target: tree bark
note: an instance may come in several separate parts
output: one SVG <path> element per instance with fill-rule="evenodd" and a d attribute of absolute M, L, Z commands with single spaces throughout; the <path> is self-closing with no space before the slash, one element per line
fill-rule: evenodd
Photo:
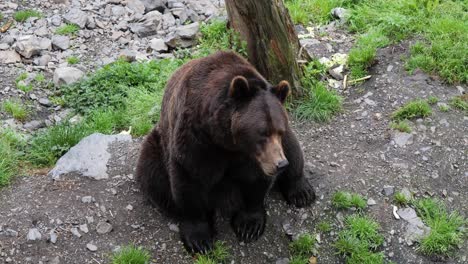
<path fill-rule="evenodd" d="M 300 80 L 302 76 L 302 72 L 297 60 L 301 57 L 308 59 L 307 51 L 300 54 L 300 44 L 292 22 L 288 12 L 282 0 L 225 0 L 228 14 L 230 27 L 239 33 L 241 39 L 247 42 L 247 51 L 249 60 L 265 78 L 275 84 L 282 80 L 286 80 L 290 82 L 295 96 L 300 96 L 301 92 L 300 85 Z"/>

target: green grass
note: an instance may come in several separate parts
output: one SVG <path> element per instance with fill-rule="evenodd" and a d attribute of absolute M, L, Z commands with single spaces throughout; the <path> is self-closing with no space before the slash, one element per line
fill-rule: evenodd
<path fill-rule="evenodd" d="M 362 209 L 366 208 L 367 204 L 367 200 L 358 194 L 341 191 L 340 191 L 333 193 L 332 200 L 332 204 L 335 208 L 340 209 L 346 209 L 354 207 L 354 208 L 358 209 Z"/>
<path fill-rule="evenodd" d="M 40 73 L 36 75 L 34 79 L 37 83 L 41 83 L 45 82 L 45 78 L 44 74 Z"/>
<path fill-rule="evenodd" d="M 0 21 L 3 20 L 4 16 L 3 13 L 0 12 Z"/>
<path fill-rule="evenodd" d="M 21 101 L 17 100 L 5 100 L 2 104 L 1 110 L 5 112 L 10 115 L 17 120 L 22 121 L 26 120 L 28 116 L 29 112 L 26 107 Z"/>
<path fill-rule="evenodd" d="M 450 101 L 450 105 L 454 108 L 458 109 L 465 112 L 467 115 L 468 113 L 468 95 L 463 95 L 465 96 L 457 96 L 453 97 Z"/>
<path fill-rule="evenodd" d="M 445 105 L 439 105 L 439 110 L 442 112 L 447 112 L 451 109 L 450 108 L 449 106 L 444 104 Z"/>
<path fill-rule="evenodd" d="M 200 29 L 202 36 L 199 40 L 199 50 L 195 52 L 195 57 L 200 57 L 208 55 L 216 51 L 221 50 L 233 50 L 242 55 L 246 57 L 247 56 L 246 43 L 240 40 L 239 36 L 234 30 L 226 28 L 226 22 L 224 21 L 213 20 L 207 24 L 203 24 Z"/>
<path fill-rule="evenodd" d="M 74 24 L 66 24 L 56 29 L 55 33 L 59 35 L 74 35 L 79 31 L 80 27 Z"/>
<path fill-rule="evenodd" d="M 334 245 L 337 253 L 346 257 L 346 263 L 351 263 L 356 264 L 360 263 L 379 264 L 385 262 L 383 252 L 376 252 L 383 243 L 385 238 L 379 233 L 380 227 L 376 221 L 366 216 L 356 215 L 352 215 L 345 218 L 345 228 L 339 232 L 338 239 Z"/>
<path fill-rule="evenodd" d="M 68 63 L 68 64 L 73 65 L 77 64 L 81 61 L 80 60 L 79 58 L 74 56 L 71 56 L 66 59 Z"/>
<path fill-rule="evenodd" d="M 332 230 L 332 226 L 329 222 L 325 221 L 322 221 L 317 224 L 317 230 L 318 230 L 323 233 L 327 233 L 331 231 Z"/>
<path fill-rule="evenodd" d="M 149 252 L 150 251 L 148 251 L 142 248 L 131 245 L 123 248 L 117 252 L 112 255 L 111 262 L 113 264 L 149 264 L 151 256 Z"/>
<path fill-rule="evenodd" d="M 308 262 L 309 257 L 311 257 L 315 249 L 316 243 L 316 239 L 311 234 L 305 233 L 306 234 L 301 234 L 296 240 L 292 241 L 289 245 L 290 259 L 291 259 L 289 263 L 302 264 L 307 264 Z"/>
<path fill-rule="evenodd" d="M 217 241 L 214 246 L 213 250 L 204 255 L 201 254 L 197 254 L 196 257 L 195 264 L 211 264 L 226 263 L 230 255 L 228 249 L 223 242 Z"/>
<path fill-rule="evenodd" d="M 14 15 L 14 19 L 18 22 L 25 22 L 28 18 L 35 17 L 39 18 L 43 16 L 42 15 L 39 11 L 31 10 L 20 10 L 22 11 L 17 11 Z"/>
<path fill-rule="evenodd" d="M 333 19 L 330 13 L 333 8 L 338 7 L 342 5 L 346 5 L 348 2 L 352 2 L 352 0 L 312 0 L 285 0 L 285 4 L 289 11 L 291 17 L 294 23 L 298 24 L 309 24 L 307 23 L 322 24 L 328 22 Z"/>
<path fill-rule="evenodd" d="M 390 125 L 391 128 L 397 130 L 401 132 L 410 133 L 411 133 L 412 130 L 408 121 L 406 120 L 400 120 L 396 122 L 392 122 Z"/>
<path fill-rule="evenodd" d="M 32 90 L 33 88 L 32 84 L 25 84 L 24 82 L 28 77 L 28 76 L 27 72 L 24 72 L 20 74 L 15 80 L 16 85 L 17 89 L 18 89 L 24 92 L 28 92 Z"/>
<path fill-rule="evenodd" d="M 398 204 L 404 206 L 405 206 L 411 203 L 411 199 L 409 199 L 401 192 L 396 192 L 394 195 L 394 201 Z"/>
<path fill-rule="evenodd" d="M 431 108 L 427 102 L 422 100 L 415 100 L 407 103 L 403 106 L 395 111 L 392 115 L 392 119 L 397 120 L 411 119 L 429 117 L 432 113 L 432 112 Z"/>
<path fill-rule="evenodd" d="M 293 102 L 291 106 L 293 115 L 300 120 L 312 120 L 318 122 L 326 122 L 332 119 L 331 118 L 342 110 L 342 103 L 343 99 L 335 91 L 327 89 L 327 84 L 318 80 L 324 73 L 327 69 L 317 61 L 312 61 L 305 67 L 304 76 L 302 80 L 302 84 L 304 88 L 304 97 L 297 100 L 298 101 Z"/>
<path fill-rule="evenodd" d="M 429 235 L 420 241 L 419 249 L 423 254 L 430 255 L 449 256 L 453 254 L 456 249 L 464 243 L 466 236 L 466 229 L 467 219 L 463 218 L 458 212 L 449 213 L 445 205 L 439 200 L 431 198 L 426 198 L 416 201 L 414 204 L 418 214 L 422 219 L 431 229 Z"/>
<path fill-rule="evenodd" d="M 21 152 L 24 147 L 26 143 L 25 137 L 14 130 L 9 128 L 0 128 L 0 157 L 2 157 L 0 160 L 0 187 L 6 186 L 10 183 L 12 178 L 18 173 L 19 169 L 19 164 L 20 160 Z"/>
<path fill-rule="evenodd" d="M 428 104 L 433 105 L 437 104 L 439 101 L 439 99 L 437 97 L 433 96 L 429 96 L 427 100 Z"/>

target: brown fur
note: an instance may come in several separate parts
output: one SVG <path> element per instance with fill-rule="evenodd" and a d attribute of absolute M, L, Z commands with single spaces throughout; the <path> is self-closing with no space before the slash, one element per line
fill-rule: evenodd
<path fill-rule="evenodd" d="M 256 239 L 263 233 L 266 217 L 264 205 L 265 197 L 272 184 L 276 183 L 288 202 L 301 206 L 309 205 L 314 198 L 313 190 L 303 176 L 303 161 L 302 152 L 294 135 L 289 127 L 287 115 L 282 105 L 291 90 L 286 80 L 274 86 L 269 83 L 243 58 L 232 52 L 219 52 L 215 54 L 189 62 L 176 71 L 168 82 L 163 100 L 160 120 L 143 144 L 137 167 L 137 178 L 143 191 L 152 202 L 169 212 L 181 221 L 180 234 L 186 248 L 192 252 L 204 251 L 212 247 L 214 234 L 214 212 L 221 208 L 231 216 L 231 222 L 235 232 L 240 240 L 248 242 Z"/>

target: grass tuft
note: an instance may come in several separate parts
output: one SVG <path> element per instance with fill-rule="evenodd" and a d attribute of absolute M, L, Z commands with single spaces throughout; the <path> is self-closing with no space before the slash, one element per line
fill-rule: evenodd
<path fill-rule="evenodd" d="M 322 221 L 317 224 L 317 228 L 320 232 L 325 233 L 327 233 L 331 231 L 332 229 L 332 227 L 330 223 L 326 221 Z"/>
<path fill-rule="evenodd" d="M 439 99 L 437 97 L 433 96 L 429 96 L 429 98 L 427 100 L 428 104 L 433 105 L 437 104 L 439 101 Z"/>
<path fill-rule="evenodd" d="M 400 120 L 396 122 L 392 122 L 390 125 L 391 128 L 397 130 L 401 132 L 410 133 L 411 133 L 412 130 L 408 121 L 406 120 Z"/>
<path fill-rule="evenodd" d="M 195 264 L 211 264 L 226 263 L 230 255 L 228 249 L 223 242 L 217 241 L 214 246 L 213 250 L 204 255 L 202 254 L 197 254 Z"/>
<path fill-rule="evenodd" d="M 341 191 L 340 191 L 333 193 L 332 200 L 332 204 L 335 208 L 340 209 L 346 209 L 354 207 L 354 208 L 358 209 L 362 209 L 366 208 L 367 204 L 367 200 L 358 194 Z"/>
<path fill-rule="evenodd" d="M 411 200 L 401 192 L 396 192 L 394 195 L 394 201 L 398 204 L 404 206 L 410 204 Z"/>
<path fill-rule="evenodd" d="M 74 56 L 71 56 L 66 59 L 68 63 L 68 64 L 73 65 L 77 64 L 81 61 L 80 60 L 79 58 Z"/>
<path fill-rule="evenodd" d="M 66 24 L 56 29 L 55 33 L 59 35 L 74 35 L 78 32 L 80 28 L 75 24 Z"/>
<path fill-rule="evenodd" d="M 31 10 L 20 10 L 22 11 L 17 11 L 14 15 L 14 19 L 18 22 L 25 22 L 28 18 L 35 17 L 39 18 L 43 16 L 42 15 L 39 11 Z"/>
<path fill-rule="evenodd" d="M 19 163 L 21 152 L 20 152 L 24 147 L 26 143 L 26 138 L 14 130 L 7 128 L 2 128 L 0 131 L 0 157 L 2 157 L 0 160 L 0 187 L 6 186 L 10 183 L 12 178 L 18 173 Z"/>
<path fill-rule="evenodd" d="M 465 236 L 465 227 L 468 221 L 456 212 L 448 213 L 445 205 L 439 200 L 431 198 L 425 198 L 427 199 L 422 199 L 415 202 L 415 206 L 418 214 L 422 219 L 431 229 L 429 235 L 421 240 L 420 243 L 419 249 L 423 254 L 430 255 L 449 256 L 460 246 L 464 243 Z"/>
<path fill-rule="evenodd" d="M 150 251 L 148 251 L 142 248 L 131 245 L 123 248 L 117 252 L 112 255 L 111 262 L 113 264 L 149 264 L 151 256 L 149 252 Z"/>
<path fill-rule="evenodd" d="M 347 259 L 346 263 L 371 263 L 373 264 L 384 263 L 384 256 L 382 252 L 374 252 L 384 243 L 384 237 L 379 232 L 380 227 L 379 224 L 369 217 L 357 215 L 352 215 L 345 218 L 345 228 L 339 232 L 337 241 L 334 246 L 338 254 L 345 256 Z"/>
<path fill-rule="evenodd" d="M 457 96 L 453 97 L 450 101 L 450 105 L 454 108 L 458 109 L 465 112 L 467 115 L 468 113 L 468 95 L 463 95 L 461 96 Z"/>
<path fill-rule="evenodd" d="M 231 29 L 227 29 L 225 21 L 213 20 L 207 24 L 203 24 L 200 29 L 202 36 L 199 40 L 199 51 L 196 52 L 195 57 L 199 57 L 206 56 L 216 51 L 223 50 L 233 50 L 245 57 L 247 56 L 247 46 L 246 42 L 242 41 L 239 36 L 235 31 Z"/>
<path fill-rule="evenodd" d="M 411 119 L 418 118 L 423 118 L 431 115 L 432 111 L 429 105 L 426 101 L 420 100 L 415 100 L 407 103 L 392 114 L 392 119 L 397 120 Z"/>
<path fill-rule="evenodd" d="M 447 112 L 451 109 L 450 108 L 449 106 L 445 104 L 441 104 L 440 106 L 439 104 L 439 110 L 442 112 Z"/>
<path fill-rule="evenodd" d="M 2 104 L 1 110 L 9 114 L 15 118 L 16 120 L 23 121 L 28 117 L 29 112 L 22 102 L 18 100 L 5 100 Z"/>

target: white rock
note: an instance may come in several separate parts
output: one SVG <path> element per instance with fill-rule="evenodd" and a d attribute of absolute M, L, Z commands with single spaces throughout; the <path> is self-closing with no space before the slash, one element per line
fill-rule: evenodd
<path fill-rule="evenodd" d="M 14 63 L 21 62 L 21 58 L 19 54 L 16 51 L 12 50 L 8 50 L 4 51 L 0 51 L 0 64 L 10 64 Z"/>
<path fill-rule="evenodd" d="M 41 234 L 37 228 L 33 228 L 29 230 L 27 236 L 27 240 L 30 241 L 41 240 L 42 236 Z"/>
<path fill-rule="evenodd" d="M 70 38 L 66 36 L 53 36 L 52 39 L 52 43 L 53 47 L 62 50 L 67 50 L 70 46 Z"/>
<path fill-rule="evenodd" d="M 49 172 L 49 174 L 53 179 L 57 179 L 62 175 L 73 172 L 86 177 L 90 177 L 94 179 L 106 179 L 109 177 L 107 171 L 107 163 L 112 155 L 108 152 L 108 148 L 111 143 L 120 142 L 131 142 L 131 135 L 104 135 L 99 133 L 95 133 L 81 140 L 77 145 L 73 147 L 62 157 L 58 161 L 54 169 Z"/>
<path fill-rule="evenodd" d="M 51 40 L 46 38 L 40 38 L 33 36 L 24 36 L 19 38 L 16 44 L 16 51 L 21 55 L 26 58 L 30 58 L 41 53 L 41 51 L 48 50 L 50 50 L 52 45 Z"/>
<path fill-rule="evenodd" d="M 77 81 L 83 77 L 84 73 L 80 70 L 76 68 L 72 67 L 60 67 L 62 68 L 57 68 L 54 73 L 53 80 L 54 84 L 58 86 L 71 84 Z"/>
<path fill-rule="evenodd" d="M 168 47 L 165 43 L 163 39 L 157 38 L 155 38 L 150 41 L 150 46 L 154 51 L 161 52 L 168 51 Z"/>
<path fill-rule="evenodd" d="M 86 248 L 89 250 L 93 252 L 97 251 L 97 249 L 98 249 L 96 245 L 89 243 L 87 243 Z"/>
<path fill-rule="evenodd" d="M 68 23 L 74 24 L 78 25 L 81 29 L 85 28 L 86 24 L 88 21 L 88 17 L 86 13 L 86 12 L 79 10 L 81 9 L 76 8 L 72 8 L 70 11 L 63 16 L 64 20 Z"/>

